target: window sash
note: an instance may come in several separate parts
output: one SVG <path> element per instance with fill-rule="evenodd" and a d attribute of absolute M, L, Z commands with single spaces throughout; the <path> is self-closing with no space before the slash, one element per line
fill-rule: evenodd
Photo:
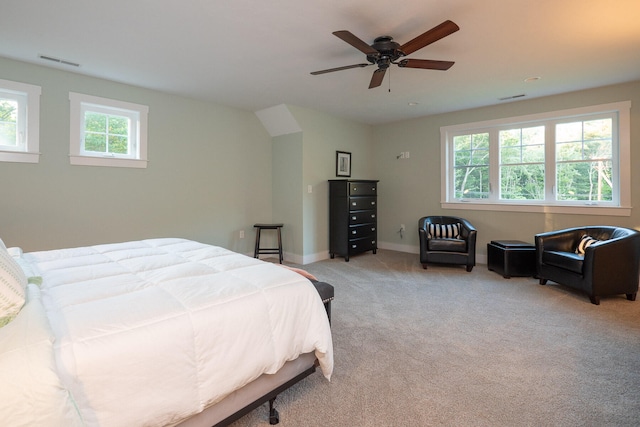
<path fill-rule="evenodd" d="M 26 108 L 27 98 L 26 94 L 11 93 L 0 90 L 0 101 L 4 104 L 13 104 L 13 111 L 12 118 L 5 118 L 0 115 L 0 150 L 27 152 L 26 139 Z M 12 134 L 11 141 L 7 138 Z"/>
<path fill-rule="evenodd" d="M 0 132 L 4 132 L 5 138 L 0 138 L 0 161 L 14 162 L 37 163 L 39 159 L 39 112 L 41 88 L 33 85 L 0 79 L 0 101 L 8 101 L 16 104 L 15 120 L 3 121 L 0 117 L 0 126 L 4 128 Z M 6 137 L 11 135 L 14 142 L 6 142 Z"/>
<path fill-rule="evenodd" d="M 139 153 L 137 139 L 140 117 L 139 113 L 135 111 L 113 108 L 87 103 L 81 103 L 81 130 L 82 134 L 81 139 L 80 154 L 86 156 L 107 157 L 129 159 L 135 159 L 139 158 Z M 106 117 L 107 123 L 113 118 L 125 118 L 128 122 L 126 134 L 116 134 L 109 131 L 108 123 L 104 133 L 100 132 L 92 132 L 87 129 L 87 113 L 95 113 Z M 105 152 L 87 149 L 86 140 L 88 134 L 101 135 L 107 139 Z M 110 136 L 121 136 L 126 138 L 126 153 L 120 153 L 111 151 L 108 141 Z"/>

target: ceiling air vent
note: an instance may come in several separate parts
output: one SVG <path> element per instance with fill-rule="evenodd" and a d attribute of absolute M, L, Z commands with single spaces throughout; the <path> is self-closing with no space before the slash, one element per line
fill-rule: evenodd
<path fill-rule="evenodd" d="M 525 94 L 517 94 L 519 95 L 515 95 L 499 98 L 497 99 L 500 101 L 504 101 L 518 98 L 526 96 Z"/>
<path fill-rule="evenodd" d="M 81 65 L 80 64 L 66 60 L 53 57 L 45 55 L 39 55 L 39 58 L 42 59 L 54 62 L 61 64 L 71 66 L 78 67 Z"/>

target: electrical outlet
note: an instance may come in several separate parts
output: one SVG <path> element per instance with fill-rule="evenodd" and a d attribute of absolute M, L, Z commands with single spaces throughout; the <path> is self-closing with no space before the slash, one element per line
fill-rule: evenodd
<path fill-rule="evenodd" d="M 244 230 L 240 230 L 239 233 L 239 237 L 240 239 L 244 239 L 245 238 L 245 234 Z"/>
<path fill-rule="evenodd" d="M 410 157 L 410 153 L 407 151 L 408 152 L 404 152 L 404 158 L 408 159 Z"/>

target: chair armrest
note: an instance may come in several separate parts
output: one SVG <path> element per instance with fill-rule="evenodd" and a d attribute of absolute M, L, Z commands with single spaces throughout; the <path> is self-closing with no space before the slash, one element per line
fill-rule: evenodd
<path fill-rule="evenodd" d="M 598 265 L 610 271 L 615 269 L 616 265 L 632 260 L 640 262 L 639 256 L 640 248 L 640 234 L 638 235 L 626 236 L 612 239 L 597 241 L 586 248 L 584 256 L 585 263 L 592 265 Z"/>
<path fill-rule="evenodd" d="M 419 231 L 422 230 L 427 231 L 427 226 L 428 218 L 426 217 L 422 217 L 418 222 L 418 227 Z"/>
<path fill-rule="evenodd" d="M 464 239 L 470 241 L 468 240 L 473 239 L 475 244 L 475 241 L 477 232 L 476 228 L 467 220 L 462 218 L 459 218 L 459 219 L 461 226 L 461 235 Z"/>
<path fill-rule="evenodd" d="M 427 217 L 422 217 L 418 222 L 419 241 L 421 254 L 427 250 L 428 232 L 427 227 Z"/>
<path fill-rule="evenodd" d="M 595 293 L 598 293 L 599 287 L 610 282 L 614 276 L 616 282 L 638 282 L 638 277 L 640 273 L 640 234 L 600 241 L 593 244 L 585 249 L 584 262 L 585 269 L 583 271 L 585 278 L 591 280 L 593 284 Z"/>

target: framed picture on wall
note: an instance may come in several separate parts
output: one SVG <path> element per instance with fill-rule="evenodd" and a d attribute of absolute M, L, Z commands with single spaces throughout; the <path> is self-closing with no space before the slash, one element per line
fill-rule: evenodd
<path fill-rule="evenodd" d="M 349 152 L 336 151 L 336 176 L 341 177 L 351 177 L 351 153 Z"/>

